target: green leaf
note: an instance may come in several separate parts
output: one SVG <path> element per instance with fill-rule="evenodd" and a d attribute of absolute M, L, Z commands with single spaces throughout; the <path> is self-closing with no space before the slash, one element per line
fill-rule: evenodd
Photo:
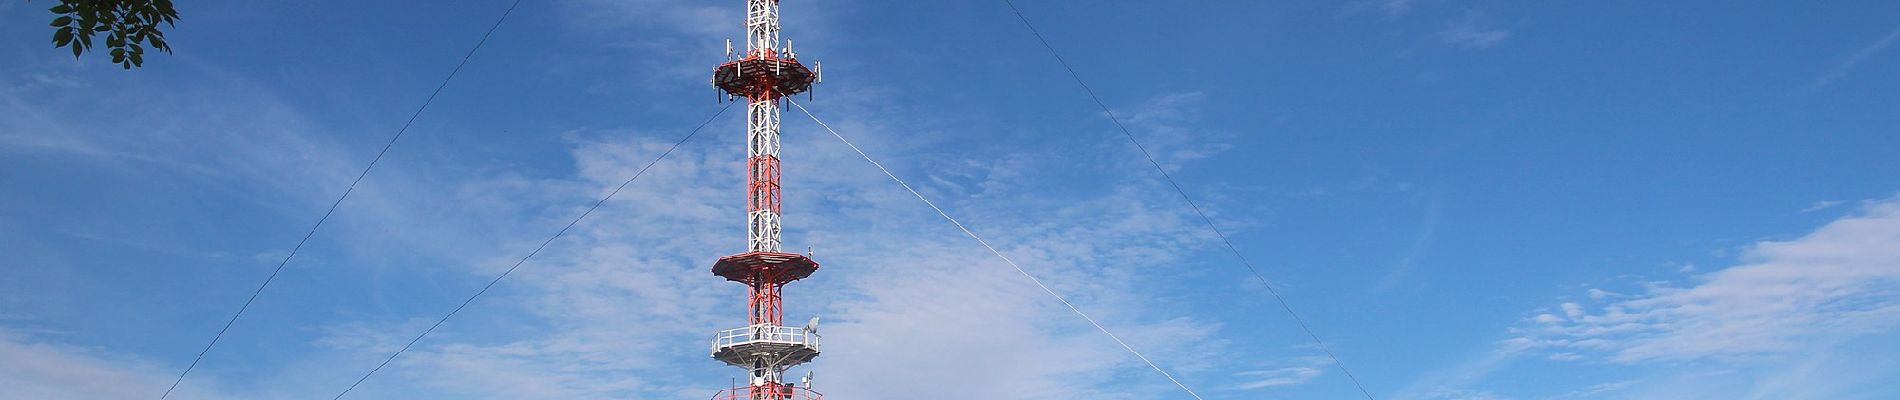
<path fill-rule="evenodd" d="M 73 30 L 69 27 L 63 27 L 55 31 L 56 32 L 53 39 L 57 46 L 64 46 L 70 43 L 73 39 Z"/>
<path fill-rule="evenodd" d="M 51 22 L 49 26 L 59 27 L 63 27 L 71 24 L 73 18 L 69 16 L 60 16 Z"/>
<path fill-rule="evenodd" d="M 68 4 L 59 4 L 49 9 L 50 12 L 58 14 L 68 14 L 73 12 L 72 6 Z"/>
<path fill-rule="evenodd" d="M 80 46 L 74 45 L 76 46 L 71 46 L 72 51 L 75 58 L 79 57 L 83 51 L 83 48 Z"/>

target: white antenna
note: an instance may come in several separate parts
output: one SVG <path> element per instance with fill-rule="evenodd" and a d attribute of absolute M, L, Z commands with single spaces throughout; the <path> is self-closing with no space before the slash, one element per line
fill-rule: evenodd
<path fill-rule="evenodd" d="M 814 61 L 814 75 L 816 75 L 816 83 L 823 83 L 823 78 L 822 61 Z"/>
<path fill-rule="evenodd" d="M 728 59 L 732 59 L 734 55 L 733 52 L 733 45 L 731 39 L 727 38 L 725 41 L 725 53 Z"/>
<path fill-rule="evenodd" d="M 810 389 L 814 375 L 814 371 L 808 371 L 808 373 L 802 378 L 801 383 L 806 389 Z"/>

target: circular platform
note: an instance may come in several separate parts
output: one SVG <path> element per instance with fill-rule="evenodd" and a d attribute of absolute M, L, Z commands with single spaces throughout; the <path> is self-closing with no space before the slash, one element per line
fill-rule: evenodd
<path fill-rule="evenodd" d="M 760 252 L 751 252 L 720 258 L 712 268 L 714 274 L 732 281 L 750 284 L 762 277 L 772 283 L 781 284 L 808 277 L 818 269 L 818 263 L 803 255 L 792 253 Z"/>
<path fill-rule="evenodd" d="M 775 366 L 790 366 L 809 362 L 820 354 L 820 337 L 815 333 L 802 328 L 771 325 L 755 325 L 747 327 L 731 329 L 718 332 L 712 342 L 711 356 L 731 365 L 743 367 L 750 366 L 757 360 L 762 359 Z"/>
<path fill-rule="evenodd" d="M 795 59 L 772 57 L 749 57 L 728 62 L 716 67 L 713 78 L 713 84 L 723 91 L 734 96 L 775 98 L 809 91 L 816 79 L 816 74 Z"/>

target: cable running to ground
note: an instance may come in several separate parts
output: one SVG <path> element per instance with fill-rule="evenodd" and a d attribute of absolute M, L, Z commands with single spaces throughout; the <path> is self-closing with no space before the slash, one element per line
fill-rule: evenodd
<path fill-rule="evenodd" d="M 913 195 L 938 214 L 981 245 L 1062 304 L 1113 340 L 1131 354 L 1135 356 L 1180 388 L 1196 399 L 1204 399 L 1195 392 L 1107 329 L 1095 320 L 1024 269 L 924 196 L 852 143 L 797 102 L 788 99 L 788 101 L 824 129 Z"/>
<path fill-rule="evenodd" d="M 1276 289 L 1238 249 L 1156 159 L 1152 155 L 1082 78 L 1079 74 L 1035 27 L 1021 10 L 1010 0 L 1002 0 L 1023 24 L 1061 65 L 1073 79 L 1103 111 L 1127 138 L 1160 173 L 1180 196 L 1218 237 L 1232 253 L 1257 279 L 1286 312 L 1311 339 L 1335 364 L 1367 399 L 1374 400 L 1374 397 L 1347 367 L 1307 324 Z"/>
<path fill-rule="evenodd" d="M 413 346 L 519 268 L 555 240 L 559 238 L 642 175 L 649 169 L 667 157 L 730 108 L 732 103 L 728 103 L 712 116 L 643 167 L 613 190 L 601 198 L 584 212 L 572 220 L 529 253 L 491 281 L 398 350 L 393 353 L 371 370 L 333 398 L 333 400 L 341 399 Z"/>
<path fill-rule="evenodd" d="M 271 273 L 188 366 L 162 395 L 161 399 L 167 399 L 169 395 L 221 339 L 261 294 L 283 270 L 287 264 L 337 209 L 340 205 L 366 177 L 380 161 L 462 69 L 515 9 L 522 0 L 515 0 L 437 87 L 350 184 L 344 193 L 340 195 Z"/>

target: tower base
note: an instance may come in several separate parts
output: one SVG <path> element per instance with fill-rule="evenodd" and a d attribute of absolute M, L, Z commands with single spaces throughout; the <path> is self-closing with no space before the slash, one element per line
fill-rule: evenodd
<path fill-rule="evenodd" d="M 815 391 L 786 384 L 770 384 L 761 386 L 738 387 L 724 390 L 715 395 L 711 400 L 758 400 L 762 399 L 781 400 L 823 400 L 823 395 Z"/>

